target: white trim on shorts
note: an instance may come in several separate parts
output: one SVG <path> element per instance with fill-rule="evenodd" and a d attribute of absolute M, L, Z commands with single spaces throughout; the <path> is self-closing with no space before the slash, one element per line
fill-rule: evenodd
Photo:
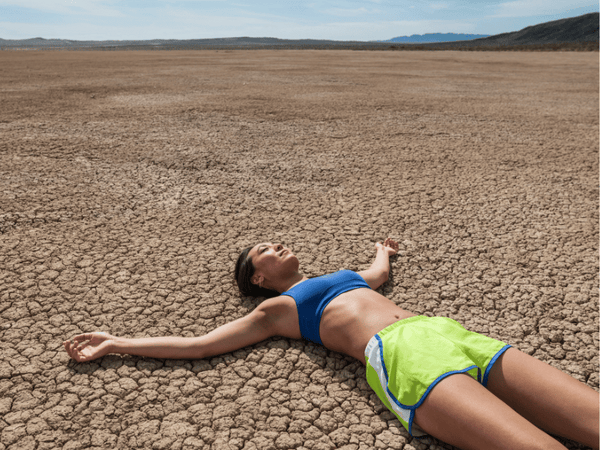
<path fill-rule="evenodd" d="M 378 375 L 379 381 L 385 393 L 387 399 L 396 414 L 402 418 L 406 423 L 410 423 L 411 411 L 400 407 L 397 403 L 398 401 L 394 398 L 392 398 L 391 393 L 388 388 L 388 379 L 387 370 L 383 358 L 383 345 L 380 337 L 376 333 L 369 341 L 365 350 L 365 355 L 368 359 L 368 364 L 371 365 Z"/>

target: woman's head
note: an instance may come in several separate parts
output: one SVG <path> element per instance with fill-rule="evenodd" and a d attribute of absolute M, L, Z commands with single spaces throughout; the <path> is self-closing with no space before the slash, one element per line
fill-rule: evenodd
<path fill-rule="evenodd" d="M 235 269 L 235 278 L 241 293 L 247 296 L 259 296 L 270 297 L 280 294 L 275 288 L 280 280 L 297 271 L 299 263 L 297 259 L 289 249 L 280 244 L 262 243 L 255 246 L 246 248 L 243 250 L 238 258 Z"/>
<path fill-rule="evenodd" d="M 244 296 L 265 297 L 272 297 L 278 294 L 277 292 L 262 288 L 257 284 L 252 283 L 252 278 L 255 274 L 255 268 L 251 257 L 247 256 L 253 247 L 246 247 L 241 253 L 238 258 L 235 268 L 235 277 L 239 290 Z"/>

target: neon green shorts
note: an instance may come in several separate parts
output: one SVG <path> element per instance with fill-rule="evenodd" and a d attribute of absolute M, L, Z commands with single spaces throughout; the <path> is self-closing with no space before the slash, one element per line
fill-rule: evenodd
<path fill-rule="evenodd" d="M 387 408 L 393 412 L 411 436 L 422 436 L 426 434 L 413 423 L 415 411 L 423 402 L 435 385 L 447 376 L 458 373 L 467 373 L 486 387 L 490 370 L 498 358 L 511 346 L 499 341 L 465 329 L 458 322 L 446 317 L 413 316 L 399 321 L 385 328 L 370 339 L 365 351 L 367 381 Z"/>

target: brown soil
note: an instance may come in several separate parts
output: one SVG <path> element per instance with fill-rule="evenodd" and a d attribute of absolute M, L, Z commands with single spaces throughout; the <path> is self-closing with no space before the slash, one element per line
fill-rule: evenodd
<path fill-rule="evenodd" d="M 399 240 L 402 252 L 392 261 L 392 279 L 380 290 L 397 304 L 418 314 L 451 316 L 470 329 L 501 339 L 598 389 L 598 57 L 596 53 L 527 53 L 280 51 L 172 52 L 0 52 L 0 450 L 62 448 L 223 448 L 390 449 L 451 448 L 437 441 L 414 442 L 368 388 L 361 365 L 352 359 L 302 341 L 275 339 L 211 360 L 174 361 L 110 355 L 92 364 L 70 362 L 60 343 L 78 332 L 101 330 L 125 336 L 200 335 L 251 311 L 256 301 L 240 298 L 231 277 L 239 249 L 263 240 L 282 241 L 291 246 L 309 277 L 341 269 L 365 269 L 374 256 L 374 243 L 389 236 Z"/>

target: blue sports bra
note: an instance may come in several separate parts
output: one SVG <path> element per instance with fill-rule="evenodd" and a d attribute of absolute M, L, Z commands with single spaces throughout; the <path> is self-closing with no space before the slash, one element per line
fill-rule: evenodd
<path fill-rule="evenodd" d="M 319 330 L 321 318 L 324 310 L 329 303 L 335 298 L 345 292 L 360 288 L 370 288 L 363 278 L 355 272 L 348 270 L 342 270 L 334 273 L 306 280 L 298 284 L 287 291 L 280 294 L 292 297 L 296 303 L 298 312 L 300 331 L 303 338 L 322 345 Z"/>

